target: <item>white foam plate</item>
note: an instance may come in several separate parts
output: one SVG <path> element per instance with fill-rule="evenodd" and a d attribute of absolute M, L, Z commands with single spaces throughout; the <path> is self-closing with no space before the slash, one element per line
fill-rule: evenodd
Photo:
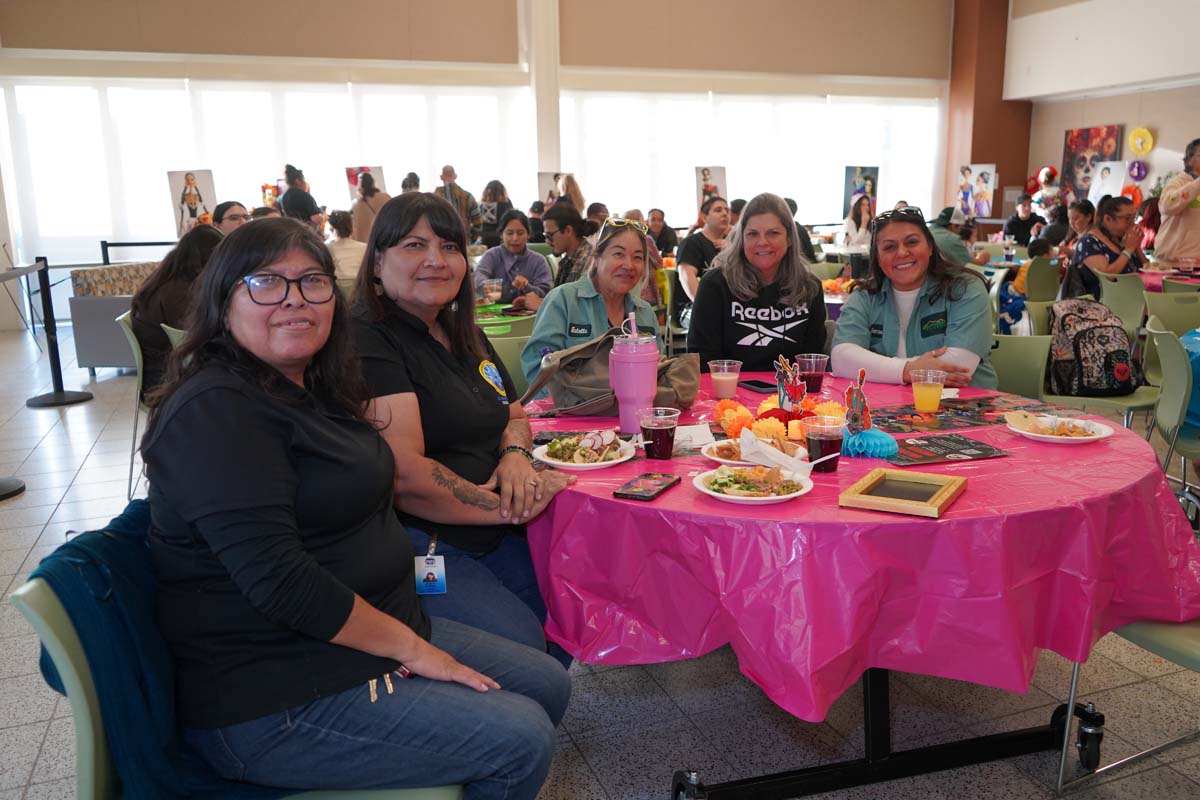
<path fill-rule="evenodd" d="M 1094 435 L 1086 437 L 1080 437 L 1058 436 L 1034 433 L 1018 429 L 1010 424 L 1007 426 L 1010 431 L 1018 435 L 1032 440 L 1060 444 L 1082 444 L 1098 441 L 1113 435 L 1114 431 L 1112 427 L 1094 421 L 1069 418 L 1062 418 L 1079 425 L 1085 426 L 1091 430 Z M 1057 424 L 1059 418 L 1052 415 L 1039 415 L 1038 419 L 1048 425 Z"/>
<path fill-rule="evenodd" d="M 608 468 L 625 462 L 633 458 L 637 452 L 635 446 L 629 442 L 623 442 L 619 449 L 620 457 L 613 460 L 591 463 L 580 463 L 559 461 L 547 455 L 548 445 L 540 445 L 533 450 L 533 455 L 536 459 L 556 468 L 568 471 L 590 471 Z"/>
<path fill-rule="evenodd" d="M 764 505 L 785 502 L 801 496 L 812 490 L 813 484 L 810 478 L 799 476 L 787 471 L 783 472 L 784 478 L 798 483 L 802 486 L 799 491 L 786 495 L 763 497 L 747 497 L 728 495 L 712 491 L 708 488 L 707 484 L 717 470 L 710 470 L 696 475 L 693 480 L 694 487 L 703 493 L 719 500 L 735 504 L 752 505 Z"/>
<path fill-rule="evenodd" d="M 718 442 L 713 442 L 700 449 L 701 454 L 710 460 L 723 465 L 738 467 L 751 467 L 756 466 L 751 462 L 726 459 L 719 457 L 712 452 L 717 446 Z"/>

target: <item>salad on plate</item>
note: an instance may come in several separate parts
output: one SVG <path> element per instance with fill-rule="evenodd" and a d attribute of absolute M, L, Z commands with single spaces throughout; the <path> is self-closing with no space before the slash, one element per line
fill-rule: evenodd
<path fill-rule="evenodd" d="M 546 455 L 551 460 L 565 463 L 584 464 L 593 464 L 617 460 L 622 457 L 621 441 L 613 430 L 597 430 L 582 434 L 555 439 L 546 446 Z"/>
<path fill-rule="evenodd" d="M 769 469 L 761 466 L 750 468 L 736 468 L 721 466 L 714 472 L 706 487 L 715 493 L 741 497 L 768 497 L 790 495 L 799 492 L 804 488 L 800 483 L 784 479 L 782 470 L 777 467 Z"/>

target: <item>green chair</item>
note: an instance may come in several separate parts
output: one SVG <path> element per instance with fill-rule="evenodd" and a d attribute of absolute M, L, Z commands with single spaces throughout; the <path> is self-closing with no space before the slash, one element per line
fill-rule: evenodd
<path fill-rule="evenodd" d="M 1157 316 L 1152 315 L 1147 322 L 1147 334 L 1154 339 L 1162 368 L 1162 383 L 1159 401 L 1155 409 L 1154 428 L 1169 445 L 1163 460 L 1163 469 L 1167 469 L 1173 455 L 1179 454 L 1181 458 L 1182 478 L 1186 490 L 1188 462 L 1200 459 L 1200 429 L 1186 424 L 1186 415 L 1192 391 L 1192 367 L 1190 358 L 1178 335 L 1168 329 Z"/>
<path fill-rule="evenodd" d="M 1060 263 L 1058 259 L 1051 259 L 1044 257 L 1037 257 L 1030 262 L 1026 275 L 1026 299 L 1036 301 L 1053 301 L 1057 297 L 1060 285 L 1059 274 Z"/>
<path fill-rule="evenodd" d="M 668 356 L 675 355 L 677 351 L 676 344 L 677 336 L 683 343 L 679 351 L 686 352 L 686 343 L 687 329 L 675 323 L 672 317 L 673 301 L 674 293 L 678 288 L 678 276 L 675 270 L 668 270 L 666 285 L 667 292 L 663 299 L 667 310 L 666 319 L 667 323 L 665 332 L 666 338 L 665 342 Z"/>
<path fill-rule="evenodd" d="M 1143 292 L 1143 298 L 1149 314 L 1158 317 L 1166 329 L 1180 336 L 1200 326 L 1200 293 L 1165 293 Z"/>
<path fill-rule="evenodd" d="M 559 259 L 552 254 L 546 253 L 542 255 L 544 256 L 548 264 L 552 280 L 556 278 L 559 264 Z"/>
<path fill-rule="evenodd" d="M 837 262 L 817 262 L 809 264 L 807 268 L 809 272 L 820 280 L 829 280 L 838 277 L 842 274 L 845 265 Z"/>
<path fill-rule="evenodd" d="M 1038 399 L 1043 395 L 1051 337 L 1047 335 L 1019 336 L 1006 335 L 995 335 L 993 348 L 990 353 L 990 362 L 997 373 L 999 390 L 1029 398 Z"/>
<path fill-rule="evenodd" d="M 999 315 L 999 295 L 1001 287 L 1010 272 L 1009 268 L 997 268 L 991 272 L 990 276 L 986 276 L 990 283 L 989 294 L 993 319 L 994 325 Z"/>
<path fill-rule="evenodd" d="M 138 430 L 142 411 L 148 411 L 148 407 L 143 403 L 142 395 L 144 364 L 142 350 L 132 328 L 131 311 L 127 311 L 116 317 L 115 321 L 125 335 L 130 345 L 137 370 L 135 391 L 133 399 L 134 405 L 133 423 L 127 491 L 127 500 L 131 500 L 134 492 L 134 482 L 133 478 L 138 439 Z"/>
<path fill-rule="evenodd" d="M 528 387 L 528 383 L 521 367 L 521 353 L 529 337 L 525 336 L 510 336 L 506 337 L 490 337 L 490 341 L 498 356 L 508 372 L 516 388 L 518 398 L 524 395 Z"/>
<path fill-rule="evenodd" d="M 1144 316 L 1146 305 L 1144 298 L 1145 288 L 1141 279 L 1136 273 L 1113 275 L 1097 274 L 1101 290 L 1100 302 L 1120 318 L 1131 345 L 1135 346 L 1138 341 L 1138 333 Z"/>
<path fill-rule="evenodd" d="M 990 260 L 1002 260 L 1004 257 L 1004 245 L 1001 243 L 992 243 L 988 242 L 978 246 L 978 248 L 989 253 Z"/>
<path fill-rule="evenodd" d="M 118 783 L 104 730 L 99 699 L 85 652 L 75 628 L 61 602 L 49 585 L 42 578 L 34 578 L 18 588 L 11 596 L 11 602 L 30 623 L 38 635 L 59 674 L 71 705 L 75 736 L 76 800 L 115 800 L 120 797 Z M 452 800 L 461 800 L 461 787 L 439 787 L 431 789 L 309 792 L 292 795 L 305 800 Z"/>
<path fill-rule="evenodd" d="M 1162 285 L 1162 293 L 1189 293 L 1200 292 L 1200 284 L 1164 278 Z"/>
<path fill-rule="evenodd" d="M 169 326 L 164 323 L 160 323 L 160 326 L 167 336 L 172 348 L 177 348 L 186 336 L 187 331 Z"/>
<path fill-rule="evenodd" d="M 482 320 L 478 324 L 492 342 L 497 338 L 522 336 L 527 337 L 531 335 L 536 318 L 535 314 L 524 316 L 502 317 L 493 320 Z"/>
<path fill-rule="evenodd" d="M 1049 310 L 1055 301 L 1027 301 L 1025 305 L 1025 311 L 1030 315 L 1031 329 L 1031 333 L 1036 336 L 1047 335 L 1050 333 L 1049 328 Z"/>
<path fill-rule="evenodd" d="M 545 256 L 552 256 L 552 251 L 551 246 L 547 243 L 530 243 L 526 246 L 532 251 L 540 253 Z"/>

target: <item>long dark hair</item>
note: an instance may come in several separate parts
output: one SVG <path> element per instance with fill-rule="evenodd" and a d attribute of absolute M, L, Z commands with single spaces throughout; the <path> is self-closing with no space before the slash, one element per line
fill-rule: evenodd
<path fill-rule="evenodd" d="M 394 305 L 393 301 L 376 291 L 375 266 L 382 258 L 385 251 L 396 246 L 424 217 L 438 237 L 456 244 L 465 261 L 467 254 L 466 230 L 456 208 L 439 195 L 413 192 L 395 197 L 383 205 L 373 223 L 361 267 L 355 281 L 353 296 L 356 314 L 375 323 L 384 319 Z M 473 283 L 467 271 L 464 275 L 454 300 L 438 313 L 438 320 L 448 337 L 452 353 L 459 359 L 477 358 L 482 359 L 488 357 L 481 333 L 475 323 Z"/>
<path fill-rule="evenodd" d="M 1120 237 L 1114 237 L 1103 224 L 1106 217 L 1116 217 L 1124 207 L 1133 205 L 1132 199 L 1122 195 L 1115 196 L 1105 195 L 1100 201 L 1097 207 L 1094 225 L 1108 240 L 1119 247 L 1121 245 Z"/>
<path fill-rule="evenodd" d="M 285 376 L 238 344 L 225 326 L 229 300 L 241 279 L 278 261 L 294 250 L 312 257 L 326 274 L 336 275 L 331 255 L 313 228 L 294 219 L 272 216 L 238 228 L 222 240 L 192 295 L 191 321 L 184 341 L 170 353 L 165 382 L 147 398 L 152 410 L 144 442 L 152 435 L 163 404 L 193 376 L 212 363 L 222 363 L 264 391 L 271 398 L 284 403 L 296 403 L 295 386 Z M 324 404 L 362 420 L 368 395 L 351 339 L 348 307 L 340 292 L 335 291 L 332 325 L 326 344 L 314 355 L 304 374 L 305 387 Z"/>
<path fill-rule="evenodd" d="M 175 247 L 163 258 L 158 267 L 139 288 L 131 300 L 131 307 L 135 314 L 142 310 L 148 298 L 160 291 L 164 285 L 173 282 L 193 283 L 201 274 L 224 237 L 220 231 L 209 225 L 199 225 L 182 236 Z"/>
<path fill-rule="evenodd" d="M 359 192 L 363 198 L 370 198 L 380 191 L 377 187 L 374 177 L 370 172 L 362 172 L 358 175 L 359 187 Z"/>
<path fill-rule="evenodd" d="M 851 217 L 855 225 L 856 229 L 861 230 L 865 224 L 870 223 L 870 213 L 871 209 L 870 196 L 862 193 L 855 201 L 851 209 Z M 866 218 L 865 220 L 862 208 L 865 200 L 867 209 L 866 212 Z"/>
<path fill-rule="evenodd" d="M 555 222 L 560 231 L 569 227 L 573 229 L 577 238 L 583 239 L 599 230 L 597 224 L 592 220 L 585 220 L 574 207 L 567 204 L 556 204 L 544 213 L 543 219 Z"/>
<path fill-rule="evenodd" d="M 303 189 L 303 185 L 298 186 L 297 184 L 303 184 L 304 180 L 304 175 L 303 171 L 290 164 L 285 164 L 285 182 L 289 188 L 298 188 Z"/>
<path fill-rule="evenodd" d="M 950 301 L 956 301 L 964 295 L 969 280 L 978 279 L 987 287 L 987 280 L 978 273 L 954 264 L 943 257 L 932 234 L 919 211 L 906 208 L 882 214 L 873 221 L 869 260 L 869 272 L 863 287 L 871 294 L 877 294 L 882 288 L 886 277 L 880 265 L 878 247 L 880 233 L 890 225 L 897 223 L 909 223 L 919 228 L 931 251 L 927 275 L 935 278 L 936 284 L 928 297 L 931 302 L 935 302 L 944 296 Z"/>
<path fill-rule="evenodd" d="M 508 200 L 508 196 L 507 191 L 503 183 L 498 180 L 492 180 L 486 185 L 481 197 L 481 201 L 486 202 L 502 202 Z"/>

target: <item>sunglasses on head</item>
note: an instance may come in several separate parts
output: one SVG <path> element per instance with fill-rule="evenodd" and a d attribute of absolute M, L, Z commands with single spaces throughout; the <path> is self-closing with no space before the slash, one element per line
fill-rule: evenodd
<path fill-rule="evenodd" d="M 903 208 L 885 211 L 877 215 L 874 219 L 874 224 L 877 226 L 894 220 L 907 221 L 918 221 L 924 224 L 925 220 L 922 212 L 919 207 L 907 206 Z"/>
<path fill-rule="evenodd" d="M 610 227 L 615 228 L 631 227 L 643 234 L 647 234 L 649 229 L 645 223 L 635 220 L 616 217 L 607 217 L 599 232 L 602 237 L 605 229 Z"/>

